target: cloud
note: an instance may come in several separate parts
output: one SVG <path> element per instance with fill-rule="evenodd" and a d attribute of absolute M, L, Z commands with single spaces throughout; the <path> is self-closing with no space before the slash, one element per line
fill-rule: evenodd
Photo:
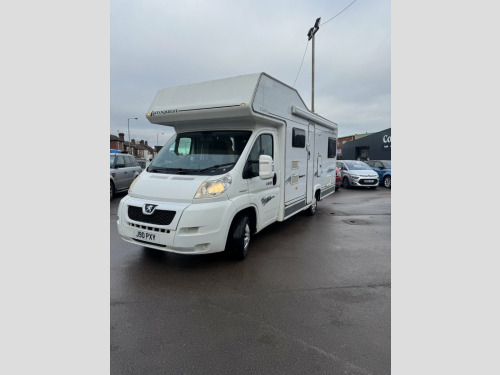
<path fill-rule="evenodd" d="M 250 3 L 235 1 L 157 1 L 137 2 L 112 0 L 110 26 L 110 129 L 112 134 L 127 127 L 127 117 L 140 117 L 137 121 L 131 121 L 130 125 L 136 139 L 144 138 L 151 144 L 156 142 L 159 126 L 150 124 L 144 116 L 157 90 L 168 87 L 257 72 L 265 72 L 285 83 L 296 88 L 307 105 L 311 107 L 312 44 L 307 39 L 307 33 L 319 16 L 322 24 L 315 38 L 315 112 L 339 124 L 339 134 L 356 129 L 365 132 L 377 131 L 390 127 L 390 0 L 372 2 L 358 1 L 332 20 L 328 21 L 352 2 L 310 1 L 255 1 Z"/>

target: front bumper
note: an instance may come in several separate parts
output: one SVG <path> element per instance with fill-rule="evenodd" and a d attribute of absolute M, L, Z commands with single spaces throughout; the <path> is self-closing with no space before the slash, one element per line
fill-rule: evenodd
<path fill-rule="evenodd" d="M 352 186 L 361 187 L 377 187 L 379 184 L 379 179 L 378 177 L 376 178 L 361 178 L 357 180 L 351 179 L 351 184 Z"/>
<path fill-rule="evenodd" d="M 230 200 L 205 203 L 187 204 L 145 200 L 126 196 L 120 202 L 117 225 L 119 233 L 123 240 L 137 245 L 164 251 L 185 254 L 203 254 L 224 251 L 230 221 L 234 215 L 234 205 Z M 154 220 L 145 221 L 148 217 L 139 215 L 129 215 L 129 212 L 135 211 L 146 203 L 158 205 L 154 211 L 169 212 L 176 212 L 170 222 L 159 223 Z M 129 205 L 136 209 L 129 211 Z"/>

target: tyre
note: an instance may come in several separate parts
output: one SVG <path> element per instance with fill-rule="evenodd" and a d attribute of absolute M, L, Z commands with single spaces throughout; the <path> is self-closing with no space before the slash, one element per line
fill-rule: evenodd
<path fill-rule="evenodd" d="M 343 181 L 342 179 L 342 186 L 345 190 L 346 189 L 350 188 L 350 183 L 347 177 L 344 177 Z"/>
<path fill-rule="evenodd" d="M 110 201 L 114 198 L 115 194 L 115 187 L 112 181 L 110 181 Z"/>
<path fill-rule="evenodd" d="M 250 245 L 251 233 L 250 221 L 247 215 L 238 215 L 234 220 L 230 228 L 226 245 L 226 250 L 230 256 L 234 259 L 241 260 L 245 259 L 248 253 L 249 245 Z"/>
<path fill-rule="evenodd" d="M 307 210 L 307 215 L 312 216 L 316 213 L 317 205 L 317 201 L 316 196 L 314 196 L 310 207 Z"/>
<path fill-rule="evenodd" d="M 387 188 L 391 188 L 391 176 L 386 176 L 383 181 L 385 187 Z"/>

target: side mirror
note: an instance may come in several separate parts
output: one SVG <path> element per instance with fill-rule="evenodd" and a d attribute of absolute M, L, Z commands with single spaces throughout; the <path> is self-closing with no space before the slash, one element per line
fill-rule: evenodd
<path fill-rule="evenodd" d="M 274 170 L 273 160 L 271 156 L 267 155 L 260 155 L 259 158 L 259 175 L 262 180 L 269 179 L 274 177 L 274 173 L 273 168 Z"/>

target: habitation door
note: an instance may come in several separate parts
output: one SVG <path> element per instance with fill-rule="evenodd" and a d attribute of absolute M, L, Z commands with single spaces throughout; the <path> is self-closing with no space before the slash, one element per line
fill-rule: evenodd
<path fill-rule="evenodd" d="M 312 202 L 313 195 L 314 171 L 315 149 L 315 128 L 314 124 L 308 124 L 308 135 L 306 147 L 307 151 L 307 170 L 306 177 L 307 175 L 306 181 L 307 185 L 306 190 L 306 203 L 309 204 Z"/>

